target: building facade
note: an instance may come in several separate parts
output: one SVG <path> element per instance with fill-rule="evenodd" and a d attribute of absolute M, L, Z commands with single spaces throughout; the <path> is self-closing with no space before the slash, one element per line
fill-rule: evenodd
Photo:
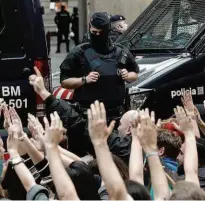
<path fill-rule="evenodd" d="M 91 15 L 95 12 L 107 12 L 113 15 L 116 14 L 121 14 L 125 16 L 127 20 L 128 24 L 132 24 L 135 20 L 141 13 L 152 1 L 152 0 L 101 0 L 78 0 L 80 21 L 80 37 L 82 37 L 87 30 L 87 22 L 88 22 Z"/>

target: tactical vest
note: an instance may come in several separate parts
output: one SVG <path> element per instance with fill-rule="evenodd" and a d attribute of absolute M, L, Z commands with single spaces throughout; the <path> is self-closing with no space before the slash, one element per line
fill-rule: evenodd
<path fill-rule="evenodd" d="M 102 101 L 108 109 L 115 108 L 123 104 L 125 97 L 125 83 L 122 79 L 120 74 L 120 70 L 125 67 L 126 62 L 127 58 L 127 50 L 123 49 L 119 46 L 117 46 L 117 49 L 112 52 L 108 55 L 101 55 L 96 52 L 91 48 L 89 48 L 84 51 L 84 55 L 89 65 L 89 72 L 93 71 L 98 72 L 100 76 L 97 82 L 90 84 L 86 84 L 82 87 L 76 90 L 74 95 L 74 99 L 80 103 L 84 107 L 89 107 L 91 103 L 92 103 L 96 100 Z"/>

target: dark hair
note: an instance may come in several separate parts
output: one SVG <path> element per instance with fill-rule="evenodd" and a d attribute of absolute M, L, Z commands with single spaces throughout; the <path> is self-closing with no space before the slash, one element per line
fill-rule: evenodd
<path fill-rule="evenodd" d="M 125 182 L 129 180 L 129 173 L 127 165 L 117 156 L 113 154 L 112 157 L 114 162 L 118 169 L 120 173 L 122 178 Z M 98 167 L 97 160 L 95 159 L 89 163 L 89 166 L 91 170 L 94 173 L 92 174 L 96 174 L 100 175 L 100 173 Z"/>
<path fill-rule="evenodd" d="M 73 8 L 73 13 L 78 13 L 78 8 L 76 7 Z"/>
<path fill-rule="evenodd" d="M 170 131 L 166 129 L 160 129 L 158 132 L 157 141 L 157 145 L 159 149 L 162 147 L 166 148 L 165 149 L 165 151 L 164 155 L 175 160 L 176 160 L 177 157 L 180 151 L 180 148 L 182 144 L 182 140 L 180 136 L 176 135 Z"/>
<path fill-rule="evenodd" d="M 63 5 L 61 5 L 61 10 L 64 11 L 65 10 L 65 6 Z"/>
<path fill-rule="evenodd" d="M 76 189 L 76 191 L 81 201 L 82 200 L 100 200 L 100 197 L 98 193 L 98 184 L 94 176 L 94 175 L 86 164 L 78 161 L 79 162 L 73 162 L 67 169 L 67 171 Z"/>
<path fill-rule="evenodd" d="M 172 194 L 170 198 L 170 200 L 205 200 L 205 192 L 197 185 L 193 183 L 184 181 L 180 181 L 179 183 L 178 181 L 174 187 Z"/>
<path fill-rule="evenodd" d="M 151 200 L 150 194 L 149 193 L 145 186 L 144 186 L 141 184 L 137 182 L 131 180 L 129 181 L 128 181 L 124 184 L 126 184 L 127 191 L 130 196 L 135 200 Z"/>

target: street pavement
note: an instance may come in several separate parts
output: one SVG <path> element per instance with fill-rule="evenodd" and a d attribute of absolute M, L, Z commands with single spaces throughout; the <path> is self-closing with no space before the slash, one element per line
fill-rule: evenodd
<path fill-rule="evenodd" d="M 61 64 L 66 57 L 67 53 L 66 51 L 66 47 L 65 43 L 61 44 L 61 53 L 56 53 L 57 45 L 57 40 L 56 42 L 54 38 L 54 41 L 52 41 L 51 48 L 50 56 L 51 60 L 52 79 L 52 87 L 55 88 L 60 85 L 60 73 L 59 68 Z M 74 46 L 74 43 L 71 39 L 70 44 L 70 49 L 71 51 Z"/>

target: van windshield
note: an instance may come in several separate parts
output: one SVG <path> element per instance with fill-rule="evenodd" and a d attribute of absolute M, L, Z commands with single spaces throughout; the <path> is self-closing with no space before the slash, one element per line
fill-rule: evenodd
<path fill-rule="evenodd" d="M 156 3 L 151 8 L 149 12 L 133 27 L 125 37 L 126 41 L 130 41 L 130 48 L 133 49 L 183 49 L 202 27 L 205 23 L 205 0 L 155 0 Z"/>

